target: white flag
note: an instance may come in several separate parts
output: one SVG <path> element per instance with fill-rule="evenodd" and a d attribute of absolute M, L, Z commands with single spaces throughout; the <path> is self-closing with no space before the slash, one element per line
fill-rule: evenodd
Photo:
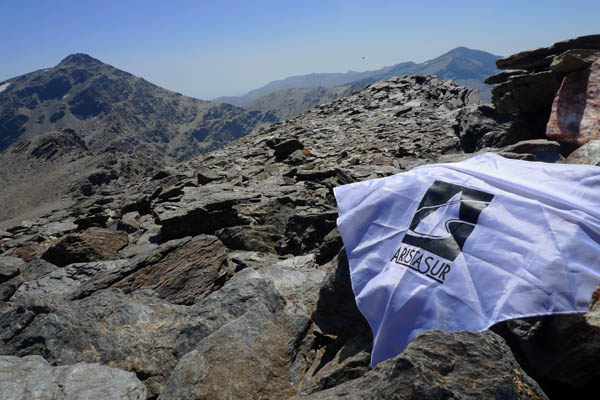
<path fill-rule="evenodd" d="M 461 162 L 420 166 L 408 172 L 388 177 L 342 186 L 335 189 L 339 212 L 338 224 L 349 260 L 352 284 L 358 307 L 369 323 L 373 332 L 372 366 L 402 352 L 412 338 L 424 330 L 441 329 L 450 332 L 465 330 L 483 331 L 498 321 L 523 317 L 586 311 L 592 292 L 600 283 L 600 167 L 552 164 L 511 160 L 488 152 Z"/>

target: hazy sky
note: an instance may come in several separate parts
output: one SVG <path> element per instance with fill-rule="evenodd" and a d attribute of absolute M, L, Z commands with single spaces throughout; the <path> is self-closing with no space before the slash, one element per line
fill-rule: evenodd
<path fill-rule="evenodd" d="M 38 69 L 54 66 L 68 54 L 82 52 L 169 89 L 205 100 L 224 95 L 238 95 L 284 77 L 315 72 L 344 72 L 350 69 L 360 71 L 408 61 L 423 62 L 456 47 L 464 46 L 504 56 L 521 50 L 548 45 L 560 40 L 600 32 L 600 1 L 533 0 L 503 1 L 478 0 L 346 1 L 309 0 L 187 1 L 122 1 L 0 0 L 0 81 Z"/>

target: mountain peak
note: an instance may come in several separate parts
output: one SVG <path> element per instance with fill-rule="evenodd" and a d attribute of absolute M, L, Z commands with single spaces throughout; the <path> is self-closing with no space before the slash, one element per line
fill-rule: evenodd
<path fill-rule="evenodd" d="M 483 58 L 486 59 L 496 59 L 500 57 L 484 51 L 472 49 L 463 46 L 459 46 L 449 51 L 432 60 L 437 60 L 443 58 L 451 56 L 459 56 L 479 59 Z"/>
<path fill-rule="evenodd" d="M 60 62 L 59 65 L 83 65 L 98 64 L 102 64 L 102 62 L 94 58 L 87 54 L 81 53 L 77 53 L 69 55 Z"/>

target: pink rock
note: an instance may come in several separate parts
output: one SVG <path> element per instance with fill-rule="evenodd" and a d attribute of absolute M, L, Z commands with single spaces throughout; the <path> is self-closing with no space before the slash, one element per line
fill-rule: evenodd
<path fill-rule="evenodd" d="M 563 142 L 577 144 L 584 144 L 591 140 L 600 140 L 600 58 L 585 70 L 574 72 L 565 77 L 555 97 L 552 108 L 552 112 L 546 128 L 546 134 L 549 138 Z"/>

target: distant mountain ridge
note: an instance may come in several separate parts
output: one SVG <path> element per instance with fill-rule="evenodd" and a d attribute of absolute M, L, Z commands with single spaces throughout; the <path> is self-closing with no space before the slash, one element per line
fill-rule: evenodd
<path fill-rule="evenodd" d="M 276 121 L 274 114 L 249 111 L 226 104 L 218 104 L 189 97 L 164 89 L 131 74 L 106 64 L 86 54 L 74 54 L 67 57 L 54 67 L 29 73 L 0 83 L 0 152 L 16 141 L 31 138 L 39 134 L 64 128 L 73 129 L 81 137 L 92 152 L 100 152 L 110 148 L 128 154 L 137 154 L 168 162 L 178 162 L 215 148 L 251 132 L 255 126 Z"/>
<path fill-rule="evenodd" d="M 251 110 L 272 111 L 280 116 L 296 116 L 298 109 L 297 104 L 302 103 L 308 105 L 303 111 L 319 103 L 314 98 L 314 92 L 304 91 L 313 97 L 312 101 L 300 98 L 300 91 L 282 92 L 291 89 L 325 88 L 322 92 L 324 101 L 339 97 L 341 93 L 346 93 L 363 89 L 369 84 L 395 76 L 410 75 L 434 75 L 441 79 L 452 79 L 455 83 L 479 90 L 481 102 L 491 102 L 491 86 L 484 83 L 485 78 L 499 72 L 494 62 L 501 57 L 483 51 L 470 49 L 465 47 L 458 47 L 438 57 L 419 64 L 409 61 L 375 70 L 362 72 L 350 71 L 346 73 L 316 73 L 305 75 L 294 76 L 271 82 L 260 88 L 253 90 L 242 96 L 236 97 L 219 97 L 212 101 L 236 105 Z M 295 110 L 288 107 L 288 103 L 292 103 Z M 335 87 L 334 91 L 326 90 Z"/>

